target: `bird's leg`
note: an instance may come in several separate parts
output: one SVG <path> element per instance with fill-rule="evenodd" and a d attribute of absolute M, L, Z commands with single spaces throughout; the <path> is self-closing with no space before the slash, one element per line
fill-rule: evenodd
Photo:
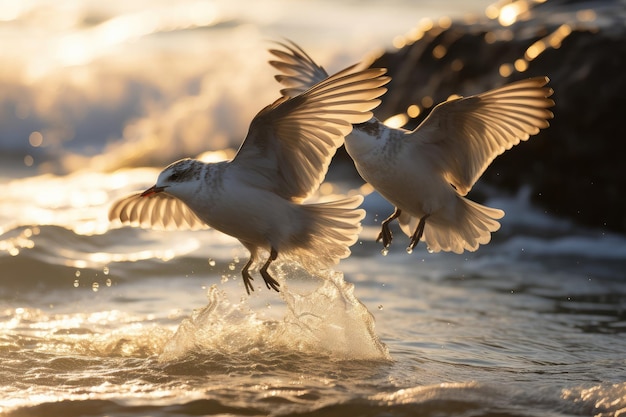
<path fill-rule="evenodd" d="M 391 215 L 381 223 L 381 230 L 375 242 L 379 242 L 382 238 L 384 248 L 388 248 L 390 246 L 392 239 L 392 235 L 391 231 L 389 227 L 389 223 L 397 218 L 401 215 L 401 210 L 396 207 L 392 215 Z"/>
<path fill-rule="evenodd" d="M 422 218 L 421 217 L 416 229 L 411 238 L 410 243 L 407 249 L 407 252 L 411 252 L 418 243 L 420 240 L 423 234 L 425 226 L 426 220 L 429 216 L 429 214 L 425 214 Z"/>
<path fill-rule="evenodd" d="M 270 275 L 267 270 L 272 261 L 276 259 L 278 254 L 276 250 L 272 247 L 269 257 L 264 265 L 260 269 L 261 276 L 262 276 L 268 289 L 273 289 L 279 293 L 279 288 L 280 284 L 273 278 Z"/>
<path fill-rule="evenodd" d="M 245 265 L 242 270 L 242 275 L 246 291 L 249 296 L 250 292 L 255 290 L 254 289 L 252 284 L 253 278 L 249 273 L 249 269 L 253 263 L 253 256 L 251 256 L 249 260 Z"/>

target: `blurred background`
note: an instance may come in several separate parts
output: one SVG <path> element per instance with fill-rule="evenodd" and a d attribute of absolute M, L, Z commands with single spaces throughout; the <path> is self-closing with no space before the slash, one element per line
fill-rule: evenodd
<path fill-rule="evenodd" d="M 255 113 L 278 96 L 278 86 L 273 80 L 267 50 L 274 41 L 287 38 L 297 42 L 331 73 L 359 60 L 375 61 L 375 65 L 388 67 L 394 79 L 376 115 L 395 124 L 414 128 L 433 106 L 454 94 L 471 95 L 519 78 L 548 74 L 557 102 L 553 127 L 525 146 L 496 160 L 483 181 L 515 193 L 525 185 L 531 185 L 533 201 L 553 214 L 595 227 L 625 232 L 624 176 L 620 174 L 621 157 L 625 154 L 621 118 L 626 82 L 621 75 L 626 59 L 624 1 L 528 0 L 491 2 L 487 0 L 422 1 L 417 9 L 411 1 L 366 2 L 198 1 L 55 1 L 37 0 L 18 2 L 6 0 L 0 2 L 0 31 L 4 40 L 0 76 L 0 178 L 7 179 L 50 173 L 66 174 L 85 169 L 110 172 L 121 167 L 162 166 L 178 158 L 239 146 Z"/>
<path fill-rule="evenodd" d="M 352 415 L 617 416 L 625 410 L 626 253 L 625 138 L 626 0 L 312 0 L 107 0 L 0 0 L 0 253 L 0 415 Z M 453 95 L 471 95 L 525 77 L 548 75 L 556 103 L 551 127 L 496 159 L 472 192 L 471 198 L 506 211 L 501 230 L 475 253 L 429 253 L 421 243 L 411 256 L 405 253 L 407 238 L 398 231 L 388 257 L 375 241 L 381 222 L 394 209 L 360 180 L 343 150 L 338 152 L 321 193 L 362 193 L 367 214 L 361 238 L 334 274 L 315 278 L 280 262 L 272 264 L 283 283 L 281 294 L 259 289 L 245 298 L 239 271 L 248 254 L 237 241 L 214 230 L 165 232 L 122 227 L 109 223 L 106 212 L 114 200 L 152 185 L 162 167 L 183 156 L 217 160 L 231 157 L 244 138 L 253 115 L 280 95 L 267 50 L 285 38 L 295 41 L 331 73 L 362 60 L 388 68 L 393 79 L 375 115 L 395 126 L 415 127 L 435 105 Z"/>

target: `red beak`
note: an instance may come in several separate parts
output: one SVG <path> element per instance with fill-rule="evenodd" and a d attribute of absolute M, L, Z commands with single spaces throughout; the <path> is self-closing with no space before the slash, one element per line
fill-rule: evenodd
<path fill-rule="evenodd" d="M 164 191 L 166 187 L 158 187 L 155 185 L 146 190 L 141 194 L 141 197 L 147 197 L 160 192 Z"/>

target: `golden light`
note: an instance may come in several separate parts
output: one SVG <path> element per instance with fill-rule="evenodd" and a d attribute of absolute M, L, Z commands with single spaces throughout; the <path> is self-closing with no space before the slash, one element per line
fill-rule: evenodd
<path fill-rule="evenodd" d="M 234 157 L 235 152 L 233 150 L 225 149 L 224 150 L 210 151 L 205 152 L 199 155 L 197 159 L 207 163 L 213 163 L 228 160 Z"/>
<path fill-rule="evenodd" d="M 514 64 L 515 69 L 519 72 L 523 72 L 527 70 L 528 68 L 528 62 L 525 60 L 521 58 L 515 61 Z"/>
<path fill-rule="evenodd" d="M 387 126 L 393 128 L 399 128 L 405 125 L 408 121 L 408 117 L 405 113 L 401 113 L 392 116 L 386 119 L 383 123 Z"/>
<path fill-rule="evenodd" d="M 434 24 L 433 25 L 433 21 L 429 18 L 424 18 L 420 20 L 418 24 L 419 29 L 423 32 L 426 32 L 432 29 Z"/>
<path fill-rule="evenodd" d="M 527 61 L 531 61 L 535 59 L 549 47 L 556 49 L 559 49 L 564 39 L 568 37 L 572 32 L 571 26 L 567 24 L 563 24 L 553 32 L 544 38 L 533 43 L 525 52 L 525 58 Z"/>
<path fill-rule="evenodd" d="M 499 74 L 503 77 L 508 77 L 512 74 L 513 70 L 513 66 L 511 64 L 505 63 L 506 64 L 502 64 L 499 68 Z"/>
<path fill-rule="evenodd" d="M 443 58 L 446 54 L 447 53 L 447 49 L 445 46 L 441 45 L 438 45 L 433 48 L 432 54 L 434 58 L 439 59 Z"/>
<path fill-rule="evenodd" d="M 498 18 L 499 23 L 503 26 L 509 26 L 516 22 L 517 18 L 522 12 L 524 7 L 519 3 L 512 3 L 506 5 L 500 10 Z"/>
<path fill-rule="evenodd" d="M 418 28 L 414 28 L 409 31 L 410 32 L 406 35 L 407 41 L 412 42 L 414 42 L 420 39 L 424 36 L 424 32 Z"/>
<path fill-rule="evenodd" d="M 545 42 L 543 40 L 539 40 L 534 43 L 526 50 L 525 54 L 525 58 L 527 61 L 531 61 L 538 57 L 546 48 Z"/>
<path fill-rule="evenodd" d="M 362 195 L 366 196 L 370 194 L 375 191 L 374 187 L 372 185 L 368 183 L 364 183 L 358 190 L 358 193 Z"/>
<path fill-rule="evenodd" d="M 399 49 L 403 48 L 407 44 L 406 40 L 404 36 L 399 35 L 394 37 L 392 43 L 394 48 Z"/>
<path fill-rule="evenodd" d="M 571 27 L 567 24 L 563 24 L 554 32 L 549 37 L 548 42 L 551 47 L 555 49 L 559 49 L 564 39 L 572 33 Z"/>
<path fill-rule="evenodd" d="M 438 21 L 438 25 L 443 29 L 447 29 L 451 26 L 452 22 L 451 18 L 447 16 L 441 16 Z"/>
<path fill-rule="evenodd" d="M 499 15 L 499 8 L 494 4 L 492 4 L 488 6 L 485 11 L 485 15 L 490 19 L 497 19 Z"/>
<path fill-rule="evenodd" d="M 434 101 L 432 97 L 428 96 L 426 96 L 422 98 L 421 103 L 424 108 L 429 108 L 433 105 Z"/>
<path fill-rule="evenodd" d="M 326 196 L 330 195 L 334 192 L 334 188 L 333 184 L 327 182 L 323 182 L 319 187 L 319 193 L 324 196 Z"/>
<path fill-rule="evenodd" d="M 418 117 L 421 112 L 421 110 L 419 106 L 415 104 L 411 104 L 407 109 L 407 114 L 410 118 L 414 118 Z"/>

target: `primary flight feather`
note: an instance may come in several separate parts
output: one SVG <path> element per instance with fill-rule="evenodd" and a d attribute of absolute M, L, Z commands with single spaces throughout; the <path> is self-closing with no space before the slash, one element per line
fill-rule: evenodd
<path fill-rule="evenodd" d="M 492 233 L 501 227 L 497 220 L 505 216 L 502 210 L 487 207 L 467 199 L 466 195 L 494 158 L 548 126 L 553 115 L 549 108 L 555 104 L 549 97 L 554 93 L 547 86 L 548 78 L 541 76 L 515 82 L 477 95 L 450 100 L 437 105 L 423 122 L 414 130 L 388 127 L 375 118 L 359 124 L 345 137 L 345 147 L 361 177 L 370 184 L 395 207 L 394 213 L 383 222 L 377 241 L 382 240 L 385 249 L 391 245 L 392 235 L 388 224 L 398 218 L 401 229 L 411 238 L 407 251 L 411 252 L 419 241 L 423 239 L 430 251 L 450 251 L 461 254 L 464 250 L 473 251 L 490 241 Z M 275 77 L 285 88 L 280 91 L 286 98 L 298 94 L 327 76 L 326 71 L 298 46 L 292 42 L 279 44 L 285 50 L 275 49 L 269 50 L 277 59 L 269 62 L 282 73 Z"/>
<path fill-rule="evenodd" d="M 266 251 L 269 255 L 259 268 L 267 287 L 278 291 L 279 283 L 269 274 L 268 267 L 279 255 L 295 260 L 308 269 L 325 268 L 350 255 L 349 246 L 356 242 L 364 212 L 358 208 L 362 200 L 361 195 L 324 203 L 302 204 L 316 190 L 326 174 L 330 160 L 354 125 L 372 118 L 371 110 L 379 104 L 378 98 L 387 90 L 383 87 L 389 80 L 383 68 L 358 71 L 350 67 L 330 77 L 324 77 L 293 97 L 282 97 L 259 112 L 251 122 L 247 136 L 232 160 L 208 164 L 195 159 L 183 159 L 168 166 L 159 175 L 155 185 L 144 192 L 127 197 L 114 203 L 109 212 L 109 218 L 132 226 L 199 229 L 208 226 L 237 238 L 250 252 L 250 258 L 241 271 L 247 293 L 254 290 L 249 269 L 260 260 L 260 252 Z"/>

